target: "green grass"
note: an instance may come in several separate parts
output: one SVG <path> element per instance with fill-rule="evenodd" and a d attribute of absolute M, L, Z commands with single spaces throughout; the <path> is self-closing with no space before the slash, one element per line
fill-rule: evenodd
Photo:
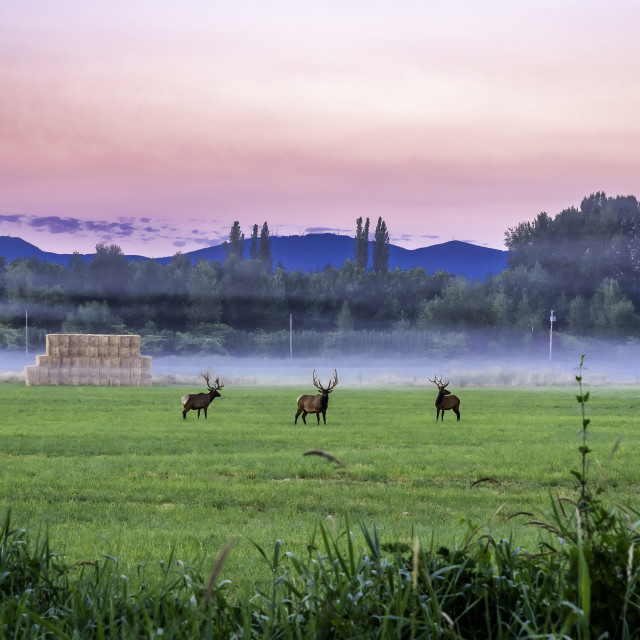
<path fill-rule="evenodd" d="M 312 416 L 293 426 L 297 397 L 305 388 L 228 388 L 213 402 L 207 421 L 191 412 L 182 420 L 180 399 L 186 389 L 171 387 L 148 388 L 32 387 L 10 383 L 0 384 L 0 507 L 11 507 L 13 522 L 47 527 L 52 548 L 64 552 L 71 563 L 106 554 L 118 556 L 122 572 L 134 573 L 139 563 L 160 563 L 174 550 L 176 559 L 215 558 L 232 537 L 236 541 L 222 573 L 249 588 L 264 577 L 265 568 L 251 541 L 269 549 L 278 538 L 286 551 L 302 554 L 317 524 L 331 515 L 339 530 L 346 520 L 374 522 L 382 540 L 410 541 L 413 531 L 426 543 L 447 544 L 464 541 L 470 528 L 492 521 L 495 532 L 535 551 L 540 531 L 523 525 L 524 519 L 507 520 L 509 514 L 522 510 L 539 512 L 549 506 L 549 491 L 576 496 L 577 485 L 569 470 L 578 468 L 581 420 L 573 389 L 499 390 L 462 389 L 460 422 L 448 411 L 444 423 L 435 421 L 434 392 L 423 389 L 337 389 L 331 396 L 326 427 Z M 589 404 L 591 457 L 600 461 L 610 490 L 609 501 L 639 507 L 637 461 L 640 453 L 639 394 L 630 388 L 592 388 Z M 311 448 L 327 450 L 346 464 L 344 470 L 317 456 L 301 455 Z M 612 461 L 609 456 L 619 434 L 622 441 Z M 497 479 L 471 487 L 471 483 L 486 476 Z M 595 465 L 589 471 L 592 481 L 600 476 Z"/>

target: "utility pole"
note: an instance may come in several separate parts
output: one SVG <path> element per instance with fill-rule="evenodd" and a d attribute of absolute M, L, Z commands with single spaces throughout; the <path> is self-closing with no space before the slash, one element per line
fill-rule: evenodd
<path fill-rule="evenodd" d="M 290 314 L 290 358 L 294 357 L 293 356 L 293 351 L 292 332 L 292 327 L 293 323 L 292 322 L 292 314 Z"/>
<path fill-rule="evenodd" d="M 549 361 L 553 360 L 552 359 L 552 346 L 553 328 L 553 324 L 556 320 L 556 318 L 554 314 L 554 310 L 552 308 L 550 315 L 550 332 L 549 353 Z"/>

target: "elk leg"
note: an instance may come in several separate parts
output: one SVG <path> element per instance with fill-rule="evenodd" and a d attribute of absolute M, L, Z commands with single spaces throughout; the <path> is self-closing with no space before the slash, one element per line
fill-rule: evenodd
<path fill-rule="evenodd" d="M 205 407 L 204 410 L 204 416 L 206 420 L 207 417 L 207 407 Z"/>
<path fill-rule="evenodd" d="M 297 420 L 299 416 L 302 412 L 302 409 L 298 409 L 298 410 L 295 416 L 294 424 L 297 424 Z"/>
<path fill-rule="evenodd" d="M 186 415 L 188 410 L 186 409 L 182 411 L 183 415 L 183 419 L 187 420 L 186 419 Z"/>
<path fill-rule="evenodd" d="M 306 426 L 306 417 L 308 414 L 309 413 L 305 410 L 303 410 L 302 417 L 304 423 Z"/>
<path fill-rule="evenodd" d="M 317 419 L 317 423 L 319 427 L 320 413 L 320 412 L 316 412 Z"/>
<path fill-rule="evenodd" d="M 326 412 L 323 411 L 322 414 L 324 423 L 326 426 Z M 319 418 L 318 420 L 318 425 L 319 423 Z"/>
<path fill-rule="evenodd" d="M 454 407 L 453 410 L 456 413 L 457 417 L 457 421 L 460 421 L 460 413 L 458 408 Z"/>

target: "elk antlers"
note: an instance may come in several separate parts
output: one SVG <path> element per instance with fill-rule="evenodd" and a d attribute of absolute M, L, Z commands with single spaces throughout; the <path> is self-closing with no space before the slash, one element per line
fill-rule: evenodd
<path fill-rule="evenodd" d="M 210 384 L 210 374 L 206 372 L 203 376 L 207 384 L 208 389 L 212 391 L 214 390 L 216 391 L 224 387 L 224 384 L 219 382 L 219 377 L 216 378 L 214 382 L 215 388 L 213 388 Z"/>
<path fill-rule="evenodd" d="M 449 383 L 449 381 L 443 384 L 442 381 L 442 374 L 439 380 L 435 375 L 434 373 L 434 378 L 433 380 L 429 378 L 429 381 L 433 383 L 440 389 L 444 389 Z"/>
<path fill-rule="evenodd" d="M 338 378 L 337 371 L 338 370 L 334 369 L 334 377 L 325 389 L 316 378 L 315 369 L 313 371 L 313 382 L 316 387 L 319 390 L 323 392 L 330 392 L 338 383 Z"/>

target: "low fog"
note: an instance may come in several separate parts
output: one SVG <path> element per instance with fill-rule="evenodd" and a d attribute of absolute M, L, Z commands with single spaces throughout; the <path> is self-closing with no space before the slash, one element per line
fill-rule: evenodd
<path fill-rule="evenodd" d="M 314 368 L 321 383 L 327 383 L 336 368 L 341 387 L 372 387 L 401 386 L 434 387 L 427 379 L 437 376 L 450 381 L 450 388 L 485 387 L 571 386 L 576 384 L 575 377 L 581 354 L 585 352 L 584 382 L 588 385 L 618 384 L 631 385 L 640 384 L 640 347 L 633 344 L 608 342 L 572 352 L 566 349 L 553 353 L 550 361 L 548 350 L 536 354 L 524 351 L 504 350 L 489 357 L 470 354 L 453 357 L 432 356 L 410 357 L 405 354 L 388 354 L 371 357 L 320 356 L 316 358 L 260 358 L 207 355 L 153 356 L 153 386 L 171 385 L 194 387 L 205 387 L 202 373 L 208 371 L 221 378 L 227 388 L 234 386 L 292 386 L 304 391 L 313 390 L 312 373 Z M 36 364 L 36 355 L 44 354 L 44 350 L 26 353 L 18 351 L 0 351 L 0 381 L 24 381 L 24 366 Z"/>

